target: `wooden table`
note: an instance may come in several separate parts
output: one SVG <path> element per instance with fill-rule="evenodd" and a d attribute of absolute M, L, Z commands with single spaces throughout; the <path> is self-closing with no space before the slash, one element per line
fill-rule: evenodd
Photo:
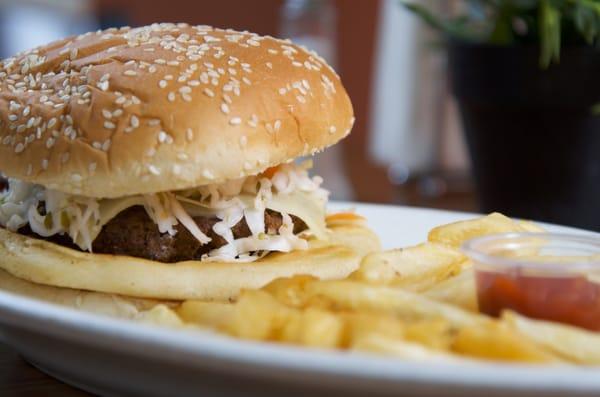
<path fill-rule="evenodd" d="M 48 376 L 29 364 L 16 352 L 4 343 L 0 341 L 0 396 L 8 397 L 11 396 L 21 396 L 34 397 L 38 396 L 51 397 L 74 397 L 89 396 L 89 394 L 69 386 Z"/>

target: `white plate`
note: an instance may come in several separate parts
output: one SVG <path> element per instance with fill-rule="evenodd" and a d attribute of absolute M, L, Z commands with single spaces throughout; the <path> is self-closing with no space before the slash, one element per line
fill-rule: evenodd
<path fill-rule="evenodd" d="M 405 396 L 518 396 L 536 395 L 555 396 L 600 395 L 600 371 L 590 368 L 544 368 L 519 365 L 481 364 L 430 364 L 406 362 L 395 359 L 360 354 L 306 349 L 280 345 L 239 341 L 214 334 L 163 329 L 86 313 L 6 293 L 0 291 L 0 328 L 6 341 L 33 363 L 50 374 L 89 391 L 105 395 L 126 395 L 289 396 L 322 395 L 326 393 L 330 396 L 376 395 Z M 337 203 L 335 209 L 354 207 L 369 219 L 370 224 L 380 235 L 386 248 L 405 246 L 424 241 L 428 230 L 437 225 L 467 218 L 468 214 L 412 208 Z"/>

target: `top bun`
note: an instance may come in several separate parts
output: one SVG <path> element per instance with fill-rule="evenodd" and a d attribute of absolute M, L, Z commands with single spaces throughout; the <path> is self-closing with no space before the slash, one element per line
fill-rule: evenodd
<path fill-rule="evenodd" d="M 335 143 L 348 134 L 354 121 L 352 105 L 336 73 L 316 54 L 289 42 L 250 33 L 181 24 L 156 24 L 138 28 L 111 29 L 81 35 L 21 53 L 0 63 L 0 168 L 7 176 L 39 184 L 68 193 L 100 198 L 108 198 L 190 188 L 260 173 L 267 168 L 320 150 Z"/>

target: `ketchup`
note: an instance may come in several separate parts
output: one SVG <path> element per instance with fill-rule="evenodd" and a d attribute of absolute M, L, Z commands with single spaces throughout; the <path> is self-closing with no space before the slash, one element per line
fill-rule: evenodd
<path fill-rule="evenodd" d="M 524 274 L 518 271 L 510 273 L 503 273 L 481 270 L 476 270 L 476 277 L 479 308 L 481 312 L 497 317 L 503 309 L 510 309 L 529 317 L 565 323 L 600 332 L 600 284 L 591 281 L 583 275 L 572 274 L 559 277 L 548 277 Z"/>

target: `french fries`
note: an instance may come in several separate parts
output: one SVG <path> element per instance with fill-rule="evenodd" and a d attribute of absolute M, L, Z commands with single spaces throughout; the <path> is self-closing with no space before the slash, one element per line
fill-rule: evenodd
<path fill-rule="evenodd" d="M 485 217 L 437 227 L 429 233 L 428 242 L 412 247 L 368 254 L 363 260 L 358 270 L 346 279 L 324 281 L 305 276 L 276 280 L 259 290 L 243 291 L 235 302 L 185 301 L 173 310 L 161 304 L 141 314 L 139 321 L 164 323 L 174 326 L 191 324 L 224 333 L 237 338 L 286 343 L 315 348 L 337 349 L 374 353 L 423 362 L 473 363 L 475 359 L 536 364 L 569 364 L 600 365 L 600 334 L 553 323 L 530 319 L 512 312 L 505 312 L 499 320 L 478 313 L 474 272 L 470 262 L 459 250 L 464 241 L 471 238 L 497 232 L 542 231 L 532 223 L 514 221 L 497 213 Z M 333 219 L 341 226 L 355 214 L 345 214 Z"/>
<path fill-rule="evenodd" d="M 538 345 L 530 338 L 498 322 L 488 322 L 488 323 L 465 327 L 459 330 L 453 343 L 452 347 L 453 351 L 465 355 L 481 358 L 500 361 L 516 361 L 532 363 L 557 363 L 561 361 L 557 356 Z"/>
<path fill-rule="evenodd" d="M 401 339 L 391 338 L 381 335 L 373 334 L 364 338 L 357 340 L 351 349 L 358 351 L 378 353 L 384 355 L 392 356 L 408 360 L 419 362 L 436 362 L 457 363 L 461 361 L 460 357 L 441 351 L 434 350 L 413 342 L 409 342 Z"/>
<path fill-rule="evenodd" d="M 464 270 L 458 275 L 437 284 L 424 292 L 424 297 L 454 305 L 466 310 L 476 312 L 478 309 L 477 296 L 474 271 L 471 267 Z"/>
<path fill-rule="evenodd" d="M 416 292 L 424 291 L 438 283 L 460 273 L 462 269 L 468 262 L 466 257 L 459 251 L 442 245 L 431 243 L 425 243 L 412 247 L 368 254 L 362 261 L 359 269 L 350 275 L 351 279 L 372 284 L 397 286 Z"/>
<path fill-rule="evenodd" d="M 512 328 L 525 335 L 540 345 L 561 356 L 572 362 L 589 365 L 600 365 L 600 334 L 588 331 L 575 327 L 546 321 L 534 320 L 510 311 L 505 311 L 502 316 L 502 320 Z"/>
<path fill-rule="evenodd" d="M 456 248 L 460 248 L 463 243 L 470 239 L 486 235 L 499 233 L 543 231 L 542 229 L 528 222 L 518 222 L 498 213 L 494 213 L 481 218 L 457 222 L 437 227 L 431 230 L 428 236 L 428 241 Z"/>
<path fill-rule="evenodd" d="M 319 281 L 306 284 L 306 292 L 309 296 L 323 298 L 330 301 L 333 308 L 357 311 L 377 312 L 391 314 L 407 320 L 416 319 L 416 320 L 444 318 L 450 323 L 457 326 L 474 324 L 486 320 L 485 316 L 468 312 L 453 306 L 431 300 L 421 295 L 404 290 L 387 287 L 373 286 L 351 281 Z"/>

